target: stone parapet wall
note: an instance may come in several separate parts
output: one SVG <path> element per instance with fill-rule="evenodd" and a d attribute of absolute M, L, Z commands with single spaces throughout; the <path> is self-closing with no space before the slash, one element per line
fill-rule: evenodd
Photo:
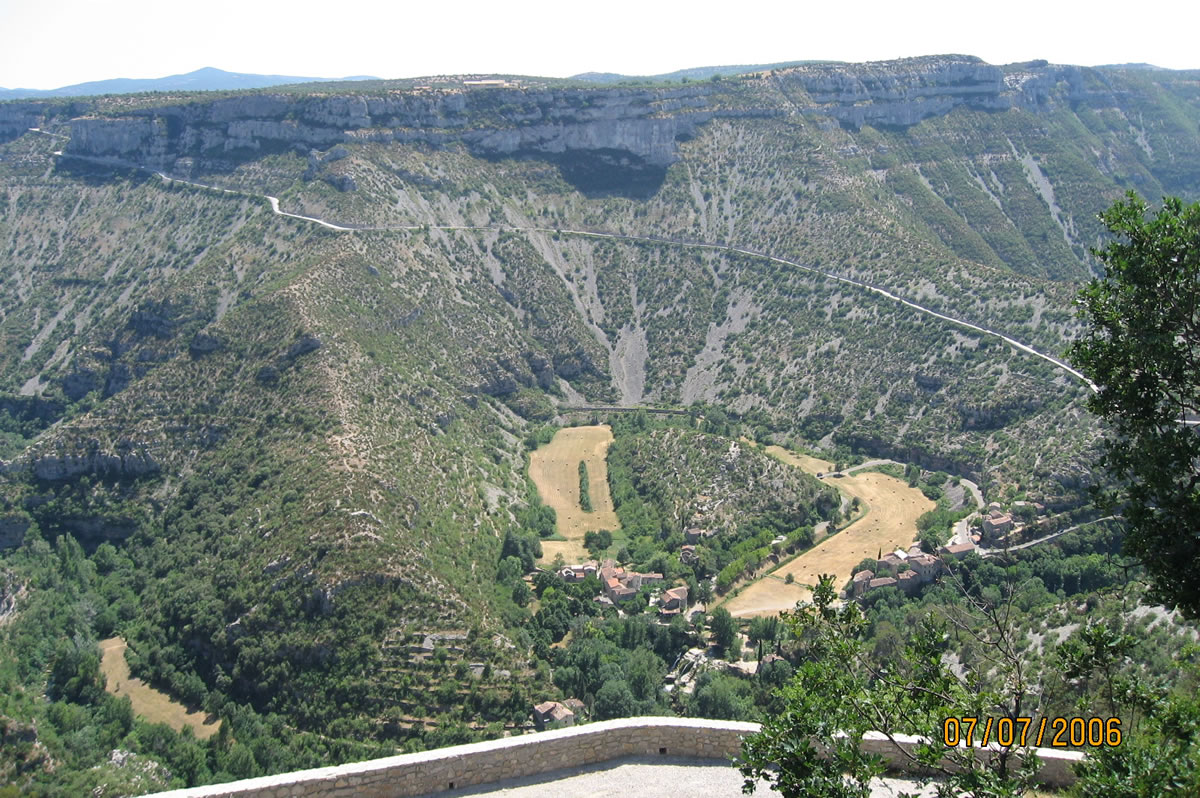
<path fill-rule="evenodd" d="M 386 798 L 423 795 L 434 792 L 577 767 L 633 756 L 695 757 L 730 760 L 740 749 L 742 737 L 758 731 L 758 724 L 696 719 L 646 717 L 610 721 L 345 765 L 297 772 L 158 794 L 162 798 L 346 798 L 353 796 Z"/>
<path fill-rule="evenodd" d="M 739 752 L 743 738 L 759 730 L 759 724 L 686 718 L 643 717 L 600 722 L 544 732 L 362 762 L 163 793 L 158 798 L 394 798 L 425 795 L 447 790 L 585 766 L 628 757 L 672 756 L 730 760 Z M 1079 752 L 1039 749 L 1042 782 L 1049 786 L 1066 786 L 1074 780 L 1070 767 L 1082 757 Z M 870 733 L 864 741 L 866 751 L 882 756 L 895 770 L 908 771 L 911 761 L 881 734 Z M 902 748 L 913 749 L 919 739 L 897 734 L 896 740 Z"/>
<path fill-rule="evenodd" d="M 915 755 L 917 746 L 923 741 L 914 735 L 893 734 L 894 743 L 880 732 L 867 732 L 863 740 L 862 748 L 864 752 L 879 756 L 884 760 L 890 770 L 907 773 L 914 771 L 910 756 Z M 1074 783 L 1075 777 L 1072 767 L 1083 759 L 1083 752 L 1050 748 L 1036 748 L 1031 750 L 1036 751 L 1039 761 L 1038 782 L 1044 786 L 1057 788 L 1066 787 Z M 977 757 L 987 762 L 999 750 L 996 745 L 986 747 L 974 746 Z M 1011 768 L 1015 770 L 1020 764 L 1020 753 L 1015 753 Z"/>

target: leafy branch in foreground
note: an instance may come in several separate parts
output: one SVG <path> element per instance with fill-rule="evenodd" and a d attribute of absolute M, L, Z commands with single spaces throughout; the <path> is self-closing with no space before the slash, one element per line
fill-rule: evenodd
<path fill-rule="evenodd" d="M 1015 746 L 1001 747 L 985 757 L 969 747 L 947 748 L 930 736 L 949 717 L 1016 717 L 1030 712 L 1031 697 L 1017 645 L 1013 608 L 1014 584 L 981 592 L 959 582 L 967 600 L 946 617 L 927 616 L 909 639 L 902 655 L 884 663 L 874 662 L 863 641 L 867 623 L 856 602 L 835 606 L 836 593 L 832 576 L 825 575 L 814 591 L 812 601 L 785 618 L 800 644 L 802 660 L 791 683 L 783 688 L 784 710 L 766 720 L 760 732 L 746 740 L 740 765 L 749 793 L 761 779 L 787 797 L 861 798 L 870 794 L 869 780 L 883 772 L 883 761 L 865 752 L 862 739 L 870 731 L 882 733 L 898 756 L 909 761 L 913 770 L 935 774 L 942 794 L 1022 795 L 1032 784 L 1038 768 L 1036 756 Z M 986 652 L 978 672 L 959 679 L 942 659 L 952 634 L 970 636 Z M 923 741 L 911 749 L 901 745 L 898 735 L 917 735 Z"/>
<path fill-rule="evenodd" d="M 1200 204 L 1185 206 L 1178 198 L 1168 198 L 1152 217 L 1145 202 L 1132 192 L 1101 215 L 1102 222 L 1120 239 L 1093 253 L 1105 264 L 1104 278 L 1092 281 L 1079 295 L 1080 314 L 1090 325 L 1069 351 L 1071 362 L 1094 382 L 1098 391 L 1087 401 L 1090 409 L 1111 424 L 1103 465 L 1120 487 L 1102 498 L 1109 507 L 1120 505 L 1127 523 L 1126 550 L 1144 563 L 1157 598 L 1193 617 L 1200 616 L 1200 540 L 1195 533 L 1194 520 L 1200 512 L 1200 437 L 1191 423 L 1200 417 Z"/>

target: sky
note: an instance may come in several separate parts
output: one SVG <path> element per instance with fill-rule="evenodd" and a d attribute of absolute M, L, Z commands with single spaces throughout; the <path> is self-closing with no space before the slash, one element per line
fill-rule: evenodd
<path fill-rule="evenodd" d="M 1144 62 L 1175 69 L 1200 68 L 1195 36 L 1200 26 L 1200 2 L 1181 0 L 1143 7 L 1103 0 L 1012 0 L 984 5 L 953 0 L 765 1 L 752 3 L 660 0 L 554 1 L 396 0 L 392 2 L 229 0 L 183 3 L 170 0 L 55 0 L 0 0 L 0 87 L 47 89 L 91 80 L 160 77 L 210 66 L 231 71 L 321 77 L 364 75 L 393 78 L 486 72 L 564 77 L 587 71 L 657 74 L 688 67 L 817 59 L 855 62 L 944 53 L 970 54 L 996 64 L 1044 58 L 1052 62 L 1087 65 Z"/>

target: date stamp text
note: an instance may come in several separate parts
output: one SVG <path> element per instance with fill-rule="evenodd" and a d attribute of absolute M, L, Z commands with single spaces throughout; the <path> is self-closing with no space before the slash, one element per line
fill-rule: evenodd
<path fill-rule="evenodd" d="M 943 721 L 942 740 L 945 747 L 971 746 L 977 743 L 985 747 L 993 742 L 1001 746 L 1078 748 L 1083 747 L 1120 746 L 1122 741 L 1121 720 L 1115 717 L 1106 718 L 1096 717 L 1044 717 L 1037 719 L 1030 717 L 948 717 Z"/>

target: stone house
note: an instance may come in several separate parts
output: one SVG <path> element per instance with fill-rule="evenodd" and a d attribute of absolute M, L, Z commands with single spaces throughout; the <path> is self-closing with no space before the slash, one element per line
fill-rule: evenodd
<path fill-rule="evenodd" d="M 995 539 L 1013 529 L 1014 523 L 1011 514 L 993 511 L 983 520 L 982 524 L 985 535 L 990 539 Z"/>
<path fill-rule="evenodd" d="M 644 584 L 649 584 L 663 581 L 663 575 L 659 573 L 643 573 L 627 571 L 622 567 L 615 565 L 614 561 L 608 560 L 599 570 L 601 585 L 605 595 L 615 603 L 623 601 L 635 595 Z"/>
<path fill-rule="evenodd" d="M 665 616 L 678 614 L 686 610 L 688 598 L 688 588 L 685 586 L 680 586 L 664 591 L 660 600 L 660 614 Z"/>
<path fill-rule="evenodd" d="M 938 558 L 926 553 L 922 553 L 911 557 L 907 561 L 913 571 L 918 574 L 923 583 L 931 581 L 939 575 L 942 569 L 942 562 Z"/>
<path fill-rule="evenodd" d="M 896 578 L 897 586 L 906 593 L 910 595 L 917 591 L 922 583 L 921 578 L 917 572 L 911 569 L 899 573 Z"/>
<path fill-rule="evenodd" d="M 868 588 L 868 583 L 876 577 L 871 570 L 863 570 L 854 574 L 852 581 L 852 596 L 859 597 L 865 593 Z"/>
<path fill-rule="evenodd" d="M 949 546 L 942 546 L 939 550 L 943 557 L 951 557 L 958 560 L 962 559 L 968 554 L 977 550 L 977 547 L 972 543 L 962 543 Z"/>
<path fill-rule="evenodd" d="M 563 580 L 570 583 L 582 582 L 587 576 L 597 574 L 598 572 L 598 564 L 594 561 L 589 561 L 581 564 L 564 566 L 558 573 Z"/>
<path fill-rule="evenodd" d="M 539 731 L 574 725 L 575 714 L 562 703 L 553 701 L 548 701 L 537 705 L 533 709 L 533 717 L 535 725 Z"/>

